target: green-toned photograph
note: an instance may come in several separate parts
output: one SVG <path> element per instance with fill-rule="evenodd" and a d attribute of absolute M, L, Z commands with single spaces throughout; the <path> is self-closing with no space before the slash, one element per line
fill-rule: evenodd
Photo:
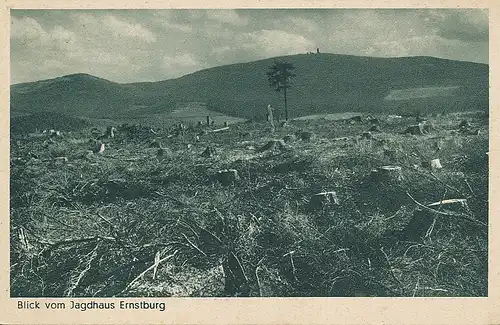
<path fill-rule="evenodd" d="M 10 297 L 488 297 L 489 53 L 488 9 L 414 9 L 317 9 L 11 10 L 10 40 Z"/>

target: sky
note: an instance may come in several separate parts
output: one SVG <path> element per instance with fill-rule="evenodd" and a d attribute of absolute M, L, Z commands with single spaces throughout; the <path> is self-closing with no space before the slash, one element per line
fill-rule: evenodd
<path fill-rule="evenodd" d="M 203 69 L 228 64 L 246 62 L 278 56 L 314 52 L 319 48 L 321 52 L 379 57 L 430 56 L 456 60 L 488 63 L 488 12 L 484 9 L 257 9 L 167 10 L 11 10 L 11 84 L 52 78 L 73 73 L 86 73 L 113 81 L 123 83 L 171 79 Z"/>

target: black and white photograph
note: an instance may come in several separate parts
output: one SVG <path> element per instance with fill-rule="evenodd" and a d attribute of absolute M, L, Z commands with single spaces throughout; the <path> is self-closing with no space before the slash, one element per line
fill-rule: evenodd
<path fill-rule="evenodd" d="M 426 8 L 71 9 L 10 9 L 10 298 L 155 298 L 196 297 L 215 298 L 280 297 L 489 297 L 489 159 L 490 125 L 489 10 L 480 8 Z"/>

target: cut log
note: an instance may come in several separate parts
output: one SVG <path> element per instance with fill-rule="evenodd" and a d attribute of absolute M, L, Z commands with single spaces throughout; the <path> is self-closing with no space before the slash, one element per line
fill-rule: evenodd
<path fill-rule="evenodd" d="M 441 201 L 432 203 L 426 206 L 435 209 L 445 209 L 450 211 L 459 212 L 466 212 L 470 209 L 468 207 L 467 200 L 465 199 L 446 199 Z"/>
<path fill-rule="evenodd" d="M 265 145 L 258 149 L 257 152 L 259 153 L 276 149 L 280 150 L 286 150 L 286 145 L 283 140 L 271 140 Z"/>
<path fill-rule="evenodd" d="M 388 166 L 382 166 L 376 169 L 377 170 L 372 170 L 372 179 L 379 182 L 382 182 L 397 183 L 403 180 L 402 171 L 402 170 L 400 166 L 387 165 Z"/>
<path fill-rule="evenodd" d="M 228 130 L 229 130 L 229 127 L 222 127 L 224 128 L 215 129 L 208 132 L 214 133 L 223 131 Z"/>
<path fill-rule="evenodd" d="M 327 191 L 329 192 L 324 192 L 318 193 L 312 196 L 309 202 L 308 206 L 308 210 L 310 211 L 314 211 L 323 209 L 323 208 L 328 206 L 339 205 L 339 201 L 336 192 L 332 191 Z"/>
<path fill-rule="evenodd" d="M 219 171 L 214 175 L 214 179 L 218 181 L 222 184 L 224 185 L 228 185 L 233 184 L 239 180 L 239 178 L 238 171 L 234 169 L 226 169 L 224 170 Z"/>

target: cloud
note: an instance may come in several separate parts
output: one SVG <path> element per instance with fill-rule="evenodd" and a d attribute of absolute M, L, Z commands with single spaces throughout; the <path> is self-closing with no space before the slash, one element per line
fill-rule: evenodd
<path fill-rule="evenodd" d="M 12 17 L 12 24 L 11 35 L 13 42 L 17 41 L 23 43 L 24 46 L 32 48 L 33 47 L 40 47 L 63 48 L 67 45 L 73 44 L 76 40 L 76 35 L 75 33 L 64 28 L 62 26 L 56 25 L 46 31 L 37 20 L 29 17 L 18 18 Z"/>
<path fill-rule="evenodd" d="M 314 43 L 303 36 L 298 34 L 289 33 L 281 30 L 260 30 L 248 34 L 247 39 L 249 40 L 242 46 L 245 48 L 251 49 L 261 57 L 301 53 L 309 51 L 314 47 Z"/>
<path fill-rule="evenodd" d="M 488 41 L 489 33 L 488 18 L 488 14 L 481 10 L 472 10 L 464 11 L 450 10 L 449 14 L 445 15 L 433 14 L 432 19 L 436 25 L 437 29 L 437 35 L 447 39 L 456 39 L 462 41 L 470 41 L 475 42 Z"/>
<path fill-rule="evenodd" d="M 110 14 L 108 14 L 102 18 L 102 23 L 111 30 L 115 37 L 129 37 L 133 38 L 150 43 L 151 42 L 155 42 L 156 38 L 155 34 L 148 29 L 137 23 L 130 23 L 124 20 L 118 18 Z"/>
<path fill-rule="evenodd" d="M 239 15 L 235 10 L 227 9 L 222 9 L 224 10 L 218 9 L 220 10 L 207 10 L 206 13 L 207 19 L 215 21 L 225 24 L 233 25 L 238 26 L 243 26 L 248 24 L 248 19 Z"/>
<path fill-rule="evenodd" d="M 181 54 L 174 56 L 167 56 L 163 58 L 161 67 L 167 73 L 173 77 L 177 77 L 187 73 L 193 72 L 201 68 L 202 65 L 192 54 L 186 53 Z"/>
<path fill-rule="evenodd" d="M 205 68 L 226 64 L 251 61 L 270 57 L 309 52 L 319 47 L 322 53 L 330 53 L 379 56 L 383 57 L 424 55 L 479 62 L 488 62 L 488 16 L 485 10 L 467 9 L 456 10 L 446 9 L 348 9 L 344 10 L 314 9 L 223 9 L 209 10 L 169 9 L 158 10 L 12 10 L 11 47 L 11 69 L 14 81 L 28 81 L 78 72 L 95 73 L 99 76 L 120 82 L 153 81 L 176 77 Z"/>

